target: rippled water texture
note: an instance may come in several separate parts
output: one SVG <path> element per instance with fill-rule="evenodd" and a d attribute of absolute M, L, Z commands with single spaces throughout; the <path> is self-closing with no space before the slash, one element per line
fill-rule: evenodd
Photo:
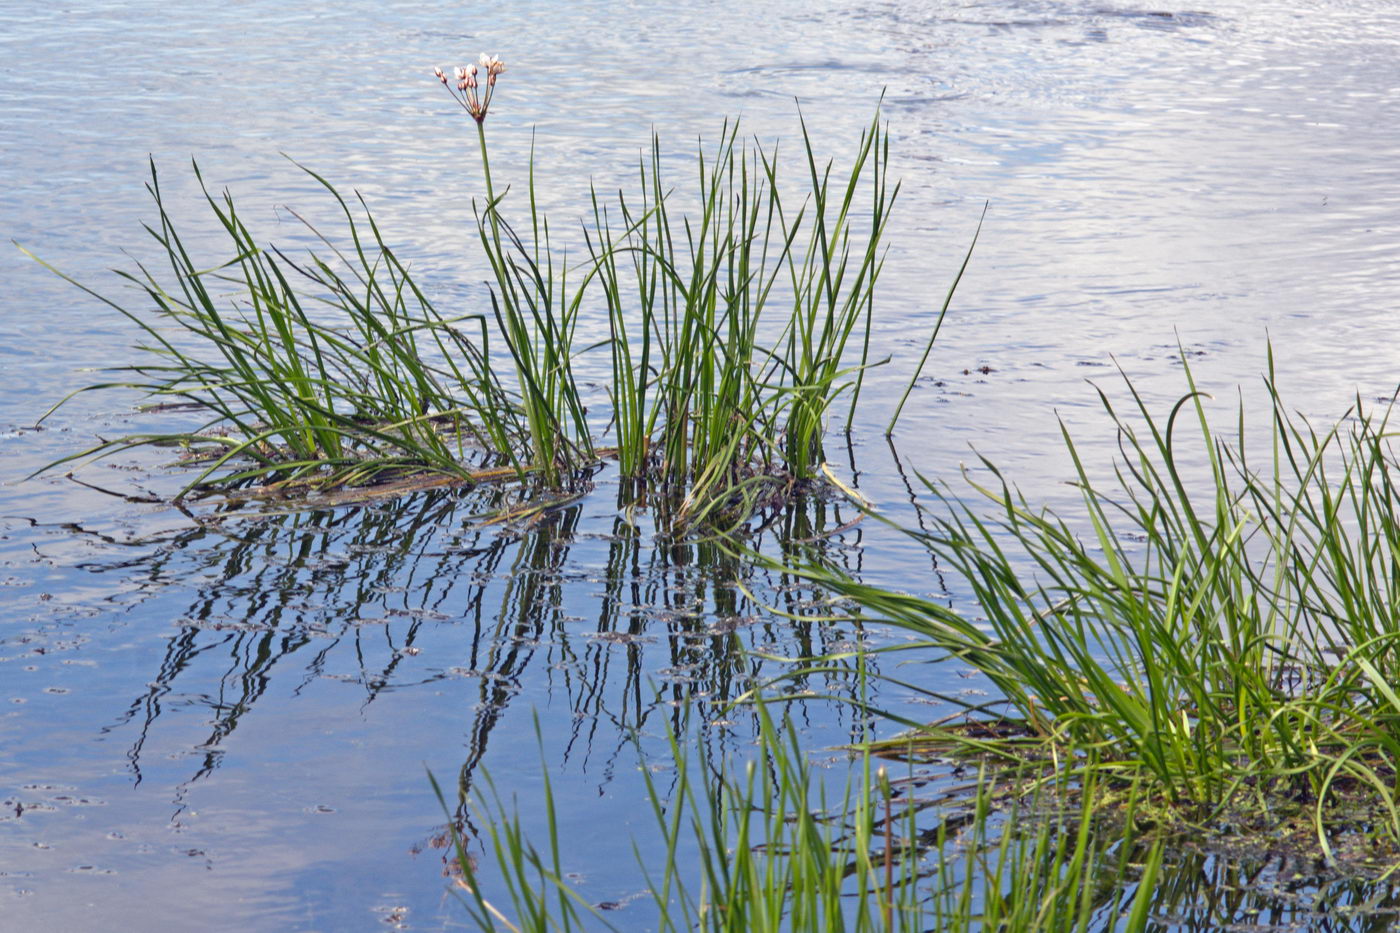
<path fill-rule="evenodd" d="M 0 3 L 0 230 L 82 280 L 116 289 L 106 269 L 142 255 L 149 155 L 196 246 L 213 233 L 197 202 L 190 157 L 216 187 L 229 186 L 266 237 L 305 240 L 283 205 L 325 211 L 314 185 L 282 153 L 367 196 L 392 243 L 444 307 L 474 307 L 486 272 L 472 248 L 471 198 L 479 193 L 470 126 L 429 73 L 490 50 L 510 61 L 489 126 L 502 176 L 519 183 L 533 128 L 544 202 L 561 229 L 583 212 L 589 179 L 605 190 L 627 180 L 654 127 L 677 174 L 728 114 L 761 139 L 794 139 L 797 98 L 822 150 L 840 159 L 883 97 L 903 187 L 891 232 L 874 344 L 896 362 L 871 375 L 867 412 L 840 464 L 895 519 L 914 520 L 899 465 L 953 480 L 972 443 L 1008 467 L 1034 499 L 1064 496 L 1055 412 L 1090 439 L 1103 429 L 1086 376 L 1112 386 L 1115 359 L 1159 403 L 1180 392 L 1179 340 L 1201 381 L 1224 401 L 1256 397 L 1267 335 L 1275 342 L 1285 394 L 1310 414 L 1336 417 L 1353 399 L 1393 393 L 1400 333 L 1400 8 L 1386 0 L 1305 4 L 1235 0 L 1194 10 L 1106 2 L 602 4 L 257 3 Z M 37 415 L 99 367 L 131 360 L 132 331 L 117 317 L 12 250 L 1 252 L 0 380 L 0 927 L 31 930 L 451 928 L 463 915 L 443 891 L 439 812 L 424 766 L 452 787 L 486 769 L 528 803 L 538 799 L 542 761 L 556 774 L 585 897 L 625 902 L 641 788 L 629 735 L 658 748 L 668 722 L 742 753 L 750 723 L 728 720 L 719 702 L 799 654 L 842 653 L 861 632 L 767 614 L 733 584 L 746 571 L 705 547 L 659 543 L 646 521 L 620 522 L 609 471 L 589 498 L 526 529 L 479 526 L 493 492 L 426 494 L 393 504 L 213 522 L 26 473 L 103 435 L 150 425 L 116 394 L 82 398 L 35 431 Z M 828 540 L 830 556 L 871 581 L 934 593 L 942 586 L 922 552 L 866 522 Z M 879 433 L 986 202 L 983 237 L 891 454 Z M 763 539 L 813 537 L 854 517 L 833 504 L 809 503 Z M 813 747 L 838 742 L 857 726 L 841 708 L 813 700 L 800 707 Z M 100 485 L 140 491 L 158 459 L 126 457 L 82 474 Z M 770 574 L 746 580 L 759 600 L 810 616 L 809 594 Z M 951 691 L 980 691 L 979 683 L 935 667 L 918 675 Z M 810 689 L 854 690 L 839 670 Z"/>

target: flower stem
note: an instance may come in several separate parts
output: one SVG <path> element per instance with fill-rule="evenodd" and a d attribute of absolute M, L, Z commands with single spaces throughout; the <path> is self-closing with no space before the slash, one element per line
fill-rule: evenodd
<path fill-rule="evenodd" d="M 487 195 L 487 213 L 491 223 L 492 233 L 498 255 L 502 255 L 498 223 L 496 213 L 494 192 L 490 170 L 488 152 L 484 130 L 484 119 L 476 121 L 484 177 Z"/>

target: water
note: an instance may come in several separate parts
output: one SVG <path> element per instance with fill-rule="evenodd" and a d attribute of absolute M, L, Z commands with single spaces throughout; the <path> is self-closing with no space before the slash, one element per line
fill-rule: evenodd
<path fill-rule="evenodd" d="M 151 214 L 141 185 L 152 157 L 195 245 L 211 234 L 187 161 L 194 156 L 213 187 L 230 186 L 267 237 L 302 237 L 283 204 L 328 214 L 312 183 L 281 152 L 366 195 L 391 240 L 446 308 L 481 301 L 483 270 L 471 247 L 470 197 L 478 193 L 470 128 L 429 72 L 495 50 L 511 64 L 489 124 L 502 176 L 519 181 L 533 126 L 545 206 L 559 219 L 582 214 L 587 183 L 623 184 L 654 127 L 680 172 L 699 136 L 714 138 L 726 113 L 762 139 L 794 139 L 797 97 L 824 152 L 847 153 L 882 92 L 903 189 L 891 231 L 875 345 L 897 363 L 871 374 L 864 422 L 837 461 L 895 518 L 913 521 L 901 475 L 879 432 L 987 200 L 985 230 L 936 351 L 896 437 L 903 465 L 953 479 L 971 444 L 1007 466 L 1034 499 L 1064 497 L 1056 413 L 1090 441 L 1105 431 L 1086 377 L 1112 385 L 1115 359 L 1159 403 L 1182 390 L 1177 341 L 1222 405 L 1257 398 L 1266 334 L 1274 341 L 1287 397 L 1319 417 L 1394 390 L 1400 283 L 1400 84 L 1394 68 L 1400 9 L 1381 0 L 1306 5 L 1231 1 L 1195 11 L 1104 3 L 736 3 L 663 10 L 642 5 L 525 3 L 457 11 L 397 3 L 0 5 L 0 228 L 80 280 L 113 289 L 124 249 L 148 256 L 138 225 Z M 18 478 L 107 434 L 151 425 L 116 396 L 84 396 L 33 431 L 36 416 L 100 367 L 131 359 L 124 322 L 12 250 L 0 263 L 8 289 L 0 325 L 0 498 L 0 889 L 6 923 L 21 929 L 447 929 L 462 916 L 445 891 L 435 839 L 444 823 L 423 767 L 448 782 L 487 770 L 531 801 L 547 764 L 564 796 L 586 897 L 625 899 L 641 790 L 629 734 L 656 749 L 667 725 L 698 725 L 720 748 L 745 749 L 750 727 L 721 710 L 752 673 L 738 646 L 783 656 L 846 648 L 854 633 L 816 621 L 793 626 L 747 602 L 712 554 L 618 525 L 609 472 L 589 499 L 526 531 L 475 528 L 480 493 L 431 494 L 393 505 L 202 524 L 168 507 L 121 500 L 58 478 Z M 867 580 L 932 593 L 941 588 L 922 551 L 867 522 L 835 538 L 832 553 Z M 156 458 L 125 456 L 80 477 L 130 492 L 161 484 Z M 858 726 L 839 707 L 808 700 L 803 709 L 811 745 L 838 742 Z M 801 609 L 806 595 L 760 574 L 756 595 Z M 837 527 L 851 515 L 813 504 L 809 527 Z M 929 684 L 979 690 L 953 672 L 929 671 Z"/>

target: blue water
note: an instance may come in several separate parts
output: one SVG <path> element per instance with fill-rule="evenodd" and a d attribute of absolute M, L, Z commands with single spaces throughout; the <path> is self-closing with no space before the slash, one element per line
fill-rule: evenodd
<path fill-rule="evenodd" d="M 1395 389 L 1400 299 L 1400 8 L 1383 0 L 1298 4 L 1236 0 L 1193 11 L 1109 2 L 953 3 L 504 4 L 457 9 L 401 3 L 0 5 L 0 231 L 84 282 L 117 291 L 110 269 L 146 255 L 148 158 L 196 249 L 214 242 L 188 161 L 235 194 L 261 235 L 297 245 L 307 239 L 285 206 L 331 216 L 315 185 L 283 153 L 367 197 L 391 241 L 443 307 L 473 307 L 486 271 L 472 249 L 471 198 L 480 195 L 469 123 L 429 74 L 490 50 L 509 61 L 488 126 L 501 177 L 520 183 L 533 129 L 544 208 L 565 221 L 584 212 L 587 184 L 624 185 L 654 129 L 675 175 L 729 114 L 760 139 L 794 141 L 798 100 L 822 150 L 842 158 L 883 97 L 902 191 L 891 230 L 873 349 L 896 362 L 872 373 L 850 451 L 833 444 L 833 462 L 896 521 L 915 521 L 899 466 L 955 481 L 972 444 L 1005 465 L 1034 499 L 1067 501 L 1056 414 L 1089 440 L 1108 436 L 1086 378 L 1113 385 L 1115 361 L 1159 404 L 1182 391 L 1177 342 L 1222 406 L 1257 397 L 1267 335 L 1293 404 L 1324 418 Z M 528 530 L 478 526 L 483 493 L 434 493 L 369 508 L 207 520 L 28 472 L 107 436 L 160 423 L 119 393 L 81 397 L 33 430 L 50 403 L 136 354 L 124 321 L 20 254 L 3 250 L 0 368 L 0 927 L 31 930 L 248 930 L 451 929 L 465 920 L 442 875 L 442 816 L 424 767 L 449 788 L 487 770 L 530 806 L 550 768 L 584 896 L 617 902 L 638 890 L 629 833 L 647 829 L 632 737 L 660 749 L 669 724 L 742 755 L 753 725 L 722 703 L 799 655 L 844 652 L 861 633 L 824 621 L 793 623 L 750 602 L 716 554 L 620 524 L 610 472 L 585 501 Z M 870 581 L 938 595 L 944 584 L 919 548 L 868 520 L 830 541 L 831 557 Z M 986 203 L 984 231 L 929 368 L 900 424 L 897 465 L 880 432 Z M 132 495 L 171 488 L 160 457 L 143 453 L 88 467 L 78 478 Z M 811 746 L 835 745 L 860 727 L 841 706 L 810 699 L 798 708 Z M 822 614 L 782 578 L 759 573 L 746 583 L 762 603 Z M 986 686 L 949 668 L 919 666 L 927 685 L 974 695 Z M 809 506 L 801 536 L 855 517 L 831 502 Z M 854 682 L 835 674 L 810 689 L 850 692 Z"/>

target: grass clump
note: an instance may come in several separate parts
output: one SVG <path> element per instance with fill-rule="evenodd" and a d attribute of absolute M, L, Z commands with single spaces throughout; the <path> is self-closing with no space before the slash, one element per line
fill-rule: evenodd
<path fill-rule="evenodd" d="M 848 392 L 851 422 L 867 366 L 875 288 L 884 260 L 881 242 L 899 186 L 888 179 L 889 137 L 876 116 L 860 137 L 848 170 L 819 159 L 803 121 L 800 185 L 782 185 L 776 148 L 747 143 L 728 122 L 715 149 L 699 151 L 689 212 L 663 175 L 659 140 L 640 164 L 636 194 L 591 192 L 591 220 L 584 225 L 586 259 L 571 264 L 552 240 L 550 221 L 538 207 L 532 150 L 522 223 L 510 221 L 509 191 L 494 182 L 485 121 L 504 63 L 487 55 L 476 66 L 437 76 L 476 123 L 485 199 L 473 201 L 479 251 L 488 268 L 489 309 L 450 318 L 437 311 L 365 211 L 362 218 L 319 176 L 344 215 L 350 248 L 299 260 L 253 239 L 229 196 L 204 195 L 227 237 L 230 255 L 212 265 L 194 259 L 177 232 L 151 169 L 159 221 L 149 228 L 170 274 L 120 273 L 150 305 L 136 310 L 102 297 L 141 329 L 147 360 L 119 370 L 131 377 L 79 389 L 133 388 L 195 407 L 210 419 L 192 430 L 119 437 L 59 463 L 151 444 L 177 444 L 209 450 L 208 462 L 188 488 L 263 480 L 321 486 L 364 484 L 418 470 L 469 482 L 491 467 L 536 476 L 549 488 L 569 487 L 603 454 L 615 456 L 628 482 L 682 524 L 741 519 L 758 504 L 819 478 L 830 410 Z M 580 354 L 605 347 L 612 357 L 609 419 L 591 417 L 574 369 Z M 608 339 L 589 347 L 575 345 L 580 320 L 591 313 L 607 323 Z"/>
<path fill-rule="evenodd" d="M 498 329 L 514 363 L 521 412 L 527 423 L 532 466 L 548 485 L 555 486 L 595 457 L 584 406 L 572 370 L 574 332 L 591 274 L 585 274 L 581 286 L 569 291 L 567 262 L 560 261 L 556 270 L 548 220 L 540 212 L 536 197 L 533 150 L 530 157 L 528 187 L 530 240 L 528 244 L 498 209 L 506 193 L 497 194 L 492 179 L 485 124 L 498 76 L 507 68 L 497 57 L 482 55 L 479 66 L 458 70 L 456 90 L 439 68 L 434 72 L 475 121 L 486 197 L 484 205 L 474 205 L 480 245 L 492 271 L 491 306 Z M 478 73 L 486 85 L 478 95 Z"/>
<path fill-rule="evenodd" d="M 853 411 L 866 365 L 875 285 L 884 261 L 879 243 L 899 188 L 888 180 L 888 135 L 875 117 L 862 135 L 849 170 L 839 173 L 817 159 L 804 121 L 802 138 L 805 172 L 800 205 L 789 205 L 780 187 L 777 151 L 742 142 L 737 125 L 727 125 L 714 152 L 698 155 L 698 216 L 676 217 L 671 190 L 663 179 L 659 141 L 639 166 L 639 194 L 630 200 L 621 192 L 611 210 L 594 194 L 592 251 L 612 330 L 614 424 L 622 472 L 663 490 L 679 490 L 679 512 L 695 516 L 737 499 L 751 500 L 771 481 L 808 481 L 818 476 L 829 408 L 848 390 Z M 859 361 L 849 352 L 853 336 L 862 342 Z"/>
<path fill-rule="evenodd" d="M 159 220 L 147 230 L 165 256 L 168 276 L 142 265 L 117 273 L 150 304 L 140 312 L 75 283 L 135 323 L 143 337 L 144 361 L 116 369 L 121 378 L 81 388 L 58 404 L 84 392 L 120 388 L 143 390 L 160 405 L 187 406 L 209 417 L 204 424 L 183 432 L 138 434 L 111 440 L 55 464 L 147 445 L 178 445 L 204 454 L 203 467 L 186 492 L 214 477 L 225 487 L 253 481 L 308 482 L 318 485 L 354 485 L 405 472 L 439 473 L 467 480 L 478 468 L 523 462 L 527 436 L 519 408 L 495 375 L 481 315 L 447 317 L 437 310 L 390 247 L 367 210 L 359 221 L 349 203 L 318 175 L 345 217 L 348 245 L 343 251 L 323 237 L 334 256 L 328 260 L 313 254 L 300 261 L 254 240 L 229 194 L 214 196 L 200 182 L 205 200 L 226 236 L 229 256 L 210 265 L 197 260 L 181 238 L 168 211 L 153 163 L 149 188 Z"/>
<path fill-rule="evenodd" d="M 1154 414 L 1130 383 L 1131 411 L 1120 413 L 1101 391 L 1102 404 L 1117 429 L 1121 454 L 1111 482 L 1094 482 L 1067 430 L 1063 439 L 1075 465 L 1083 507 L 1070 517 L 1031 506 L 989 460 L 982 459 L 991 481 L 973 484 L 992 511 L 928 484 L 942 505 L 926 530 L 912 532 L 971 595 L 969 611 L 870 587 L 825 571 L 813 572 L 866 613 L 914 630 L 948 654 L 990 677 L 1004 698 L 996 730 L 941 727 L 925 732 L 933 745 L 1002 753 L 1029 744 L 1089 748 L 1120 777 L 1138 779 L 1181 818 L 1199 826 L 1224 826 L 1245 811 L 1279 829 L 1306 824 L 1321 856 L 1332 860 L 1343 843 L 1350 850 L 1400 846 L 1400 560 L 1400 470 L 1391 447 L 1390 409 L 1372 413 L 1359 401 L 1338 423 L 1320 429 L 1287 409 L 1274 384 L 1272 355 L 1266 384 L 1273 406 L 1263 459 L 1245 442 L 1243 410 L 1229 434 L 1214 429 L 1187 367 L 1188 391 L 1163 418 Z"/>
<path fill-rule="evenodd" d="M 773 484 L 789 486 L 818 477 L 829 408 L 848 389 L 853 411 L 866 365 L 875 286 L 884 260 L 880 244 L 899 186 L 888 181 L 889 138 L 876 116 L 859 140 L 850 168 L 842 173 L 818 159 L 804 121 L 802 128 L 803 179 L 796 206 L 784 196 L 776 150 L 743 141 L 737 124 L 726 123 L 714 150 L 699 149 L 689 213 L 676 206 L 682 196 L 664 179 L 659 138 L 639 164 L 636 194 L 591 192 L 591 226 L 584 226 L 589 259 L 574 272 L 573 287 L 566 287 L 568 265 L 551 247 L 549 221 L 538 211 L 532 157 L 527 181 L 528 237 L 518 234 L 493 183 L 485 124 L 496 79 L 505 66 L 487 56 L 476 67 L 438 76 L 475 123 L 487 200 L 477 211 L 480 244 L 492 268 L 492 309 L 513 360 L 541 471 L 552 456 L 563 467 L 576 466 L 575 455 L 592 456 L 594 436 L 604 439 L 625 477 L 662 498 L 668 512 L 685 521 L 703 521 L 722 513 L 745 514 Z M 590 300 L 605 309 L 609 335 L 611 419 L 590 426 L 573 376 L 574 336 L 581 311 Z M 858 333 L 862 342 L 859 361 L 847 350 Z"/>

